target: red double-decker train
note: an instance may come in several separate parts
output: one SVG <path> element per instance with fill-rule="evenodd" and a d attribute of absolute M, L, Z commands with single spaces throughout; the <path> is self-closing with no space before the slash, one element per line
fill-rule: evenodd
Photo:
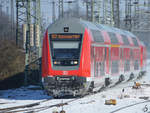
<path fill-rule="evenodd" d="M 43 40 L 42 59 L 42 79 L 44 86 L 49 94 L 54 96 L 65 95 L 82 95 L 89 91 L 91 91 L 114 83 L 128 80 L 142 75 L 145 73 L 146 63 L 146 48 L 142 42 L 134 35 L 130 32 L 112 27 L 109 27 L 104 25 L 93 23 L 79 19 L 73 18 L 65 18 L 58 20 L 49 26 L 46 32 Z"/>

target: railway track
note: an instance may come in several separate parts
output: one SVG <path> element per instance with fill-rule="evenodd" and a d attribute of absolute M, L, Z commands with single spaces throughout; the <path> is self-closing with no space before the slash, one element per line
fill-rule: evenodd
<path fill-rule="evenodd" d="M 16 109 L 20 109 L 23 108 L 21 109 L 25 108 L 29 108 L 40 105 L 42 103 L 46 102 L 50 100 L 53 100 L 51 99 L 48 99 L 38 102 L 33 103 L 25 105 L 18 106 L 5 108 L 0 109 L 0 113 L 13 113 L 9 111 L 11 111 Z"/>
<path fill-rule="evenodd" d="M 20 106 L 12 107 L 8 108 L 0 109 L 0 113 L 11 113 L 26 112 L 33 113 L 43 111 L 53 107 L 60 107 L 66 105 L 67 105 L 72 102 L 77 100 L 78 99 L 80 98 L 76 98 L 71 100 L 70 100 L 63 103 L 64 102 L 62 102 L 55 104 L 46 106 L 38 107 L 34 107 L 40 105 L 42 103 L 43 103 L 43 101 L 41 102 L 39 102 L 31 104 Z M 45 102 L 49 100 L 45 100 L 44 102 Z M 26 109 L 23 109 L 24 108 Z M 22 110 L 19 110 L 20 109 Z"/>
<path fill-rule="evenodd" d="M 128 105 L 123 107 L 121 107 L 109 113 L 115 113 L 124 109 L 130 108 L 130 107 L 141 104 L 145 103 L 149 103 L 150 101 L 150 100 L 145 100 L 147 101 L 140 102 L 133 104 Z"/>
<path fill-rule="evenodd" d="M 13 113 L 24 112 L 28 112 L 26 113 L 30 112 L 31 113 L 43 111 L 49 109 L 49 108 L 58 107 L 64 106 L 69 104 L 70 103 L 82 98 L 83 97 L 77 97 L 77 98 L 69 100 L 70 101 L 63 102 L 65 103 L 60 102 L 56 104 L 50 105 L 40 107 L 38 106 L 45 102 L 52 100 L 53 100 L 52 98 L 50 99 L 45 100 L 38 102 L 37 102 L 30 104 L 19 106 L 12 107 L 0 109 L 0 113 Z M 135 80 L 130 80 L 126 82 L 122 83 L 120 82 L 119 84 L 119 82 L 108 87 L 103 87 L 97 91 L 94 92 L 84 96 L 85 97 L 94 95 L 103 91 L 110 90 L 108 89 L 113 88 L 115 87 L 121 83 L 121 84 L 125 84 L 130 81 L 131 83 L 131 81 L 133 82 L 137 80 L 138 79 L 133 79 Z M 112 113 L 114 113 L 120 110 L 136 105 L 143 103 L 150 102 L 150 100 L 146 101 L 138 103 L 123 107 L 111 112 Z M 130 86 L 129 86 L 127 87 L 132 87 Z"/>

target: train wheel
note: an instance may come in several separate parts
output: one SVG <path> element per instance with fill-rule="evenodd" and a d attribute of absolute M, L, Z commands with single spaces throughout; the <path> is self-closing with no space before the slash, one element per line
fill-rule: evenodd
<path fill-rule="evenodd" d="M 108 87 L 106 86 L 110 85 L 110 78 L 105 78 L 105 86 Z"/>
<path fill-rule="evenodd" d="M 122 74 L 119 78 L 119 82 L 121 82 L 125 80 L 124 74 L 123 76 Z"/>
<path fill-rule="evenodd" d="M 94 81 L 92 81 L 89 88 L 89 92 L 93 92 L 94 86 Z"/>
<path fill-rule="evenodd" d="M 139 78 L 137 79 L 142 78 L 143 74 L 142 72 L 139 72 L 139 73 L 137 78 Z"/>
<path fill-rule="evenodd" d="M 63 110 L 61 111 L 59 112 L 61 113 L 67 113 Z"/>
<path fill-rule="evenodd" d="M 134 74 L 132 73 L 131 72 L 129 80 L 132 80 L 134 78 Z"/>

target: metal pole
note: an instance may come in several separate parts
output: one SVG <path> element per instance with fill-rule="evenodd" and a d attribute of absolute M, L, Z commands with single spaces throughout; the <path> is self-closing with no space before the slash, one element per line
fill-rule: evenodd
<path fill-rule="evenodd" d="M 119 29 L 120 27 L 120 0 L 117 0 L 117 21 L 116 25 Z"/>
<path fill-rule="evenodd" d="M 41 70 L 41 59 L 40 61 L 41 55 L 41 50 L 42 52 L 41 43 L 41 11 L 40 0 L 36 0 L 36 19 L 37 17 L 36 21 L 37 19 L 36 24 L 39 25 L 39 43 L 38 52 L 39 66 L 39 74 L 40 72 L 39 76 L 39 80 L 40 86 L 42 84 L 41 81 L 42 83 Z"/>
<path fill-rule="evenodd" d="M 111 21 L 110 24 L 112 26 L 114 26 L 114 0 L 109 1 L 111 2 L 111 18 L 110 16 L 111 20 L 109 21 Z"/>
<path fill-rule="evenodd" d="M 119 7 L 120 3 L 119 5 L 119 0 L 113 0 L 112 6 L 113 8 L 112 7 L 113 15 L 114 26 L 119 28 L 120 26 L 120 16 Z"/>
<path fill-rule="evenodd" d="M 89 4 L 87 0 L 86 2 L 86 19 L 89 20 L 89 15 L 88 17 L 89 11 Z"/>
<path fill-rule="evenodd" d="M 108 1 L 106 0 L 102 2 L 104 2 L 104 24 L 108 24 L 107 21 L 107 7 Z"/>
<path fill-rule="evenodd" d="M 132 28 L 132 18 L 131 14 L 132 10 L 131 5 L 131 0 L 129 0 L 129 5 L 128 3 L 129 7 L 129 11 L 130 23 L 129 21 L 130 25 L 129 24 L 130 27 L 129 28 L 130 32 Z"/>
<path fill-rule="evenodd" d="M 0 14 L 2 17 L 2 1 L 0 1 Z"/>
<path fill-rule="evenodd" d="M 94 22 L 94 0 L 91 0 L 91 21 Z"/>
<path fill-rule="evenodd" d="M 61 15 L 61 0 L 59 0 L 59 6 L 58 4 L 59 9 L 58 7 L 59 11 L 58 9 L 59 13 L 59 19 Z"/>
<path fill-rule="evenodd" d="M 11 33 L 13 36 L 14 32 L 14 0 L 11 0 L 10 5 L 11 3 Z"/>
<path fill-rule="evenodd" d="M 101 17 L 100 19 L 101 9 L 101 0 L 99 0 L 98 3 L 98 22 L 101 23 Z"/>
<path fill-rule="evenodd" d="M 18 33 L 19 31 L 18 32 L 19 26 L 19 20 L 18 22 L 19 14 L 19 10 L 18 12 L 19 8 L 19 0 L 16 0 L 16 22 L 17 20 L 16 25 L 16 44 L 18 47 Z"/>
<path fill-rule="evenodd" d="M 64 0 L 60 1 L 62 2 L 62 7 L 61 5 L 62 9 L 62 17 L 64 17 L 64 7 L 63 3 L 64 5 L 63 1 Z"/>
<path fill-rule="evenodd" d="M 150 0 L 148 0 L 148 9 L 150 12 Z"/>
<path fill-rule="evenodd" d="M 55 2 L 53 0 L 52 5 L 52 13 L 53 11 L 52 18 L 52 22 L 56 21 L 55 20 Z"/>
<path fill-rule="evenodd" d="M 29 56 L 30 52 L 30 28 L 31 20 L 31 16 L 30 12 L 31 14 L 30 9 L 30 0 L 27 0 L 27 27 L 28 25 L 27 30 L 28 28 L 27 32 L 26 43 L 26 50 L 25 63 L 25 78 L 24 82 L 25 86 L 28 85 L 28 78 L 29 64 L 29 58 L 30 54 Z"/>

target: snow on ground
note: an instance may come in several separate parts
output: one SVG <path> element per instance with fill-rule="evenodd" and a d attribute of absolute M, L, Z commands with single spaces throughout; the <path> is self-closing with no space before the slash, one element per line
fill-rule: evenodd
<path fill-rule="evenodd" d="M 150 100 L 149 101 L 140 98 L 144 97 L 148 97 L 150 98 L 150 86 L 141 86 L 141 89 L 132 89 L 133 81 L 128 82 L 120 84 L 116 86 L 106 90 L 100 93 L 82 98 L 72 102 L 67 105 L 64 106 L 63 109 L 68 113 L 146 113 L 150 112 Z M 48 99 L 52 98 L 48 96 L 41 90 L 32 90 L 35 88 L 32 86 L 29 87 L 22 87 L 17 89 L 3 90 L 0 91 L 0 109 L 5 108 L 33 103 L 42 101 Z M 52 105 L 62 102 L 66 102 L 73 99 L 53 99 L 48 101 L 44 102 L 39 105 L 34 107 L 40 107 Z M 138 80 L 140 83 L 149 84 L 150 84 L 150 60 L 148 60 L 147 73 L 142 79 Z M 55 107 L 43 110 L 39 110 L 38 113 L 52 113 L 52 111 L 56 110 L 60 111 L 62 109 L 61 107 Z M 107 99 L 116 99 L 118 104 L 114 105 L 105 105 L 105 100 L 109 100 Z M 127 107 L 128 105 L 132 105 L 131 107 Z M 124 88 L 124 92 L 122 92 L 123 87 Z M 146 103 L 141 103 L 145 101 L 147 101 Z M 133 105 L 137 103 L 139 103 L 137 105 Z M 125 108 L 123 109 L 120 108 Z"/>

